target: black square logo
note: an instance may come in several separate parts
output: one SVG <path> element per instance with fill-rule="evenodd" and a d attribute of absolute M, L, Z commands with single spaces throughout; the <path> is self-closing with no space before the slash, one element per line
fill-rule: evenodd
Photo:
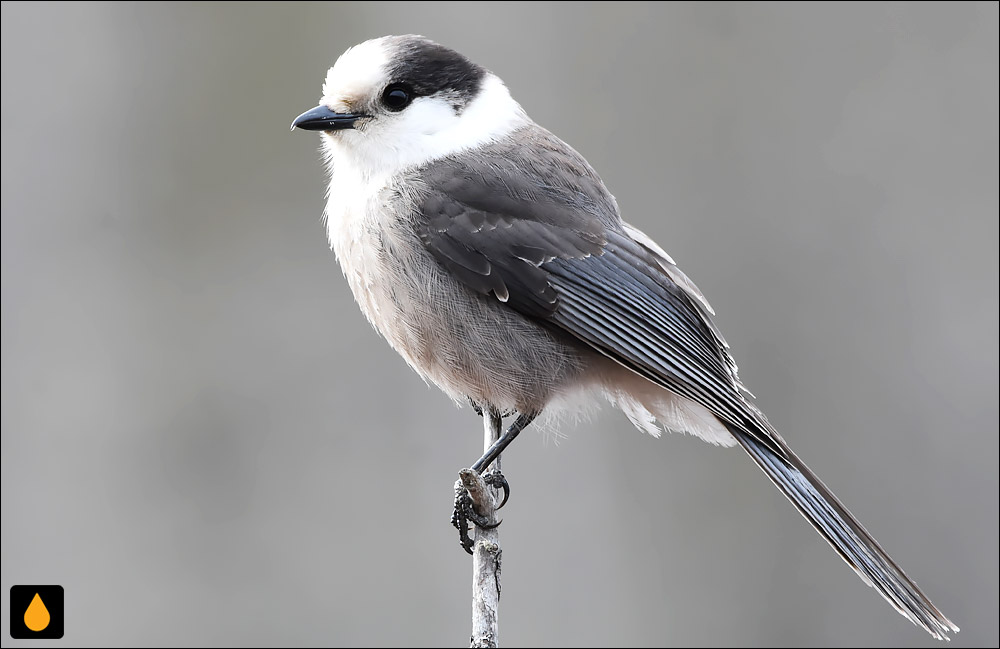
<path fill-rule="evenodd" d="M 10 636 L 15 639 L 58 639 L 64 636 L 64 588 L 58 585 L 15 585 L 10 588 Z"/>

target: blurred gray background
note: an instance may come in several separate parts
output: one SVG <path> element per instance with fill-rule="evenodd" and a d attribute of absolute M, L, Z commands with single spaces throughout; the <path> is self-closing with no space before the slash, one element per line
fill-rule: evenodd
<path fill-rule="evenodd" d="M 66 586 L 66 637 L 53 645 L 468 645 L 471 566 L 448 523 L 455 473 L 480 455 L 481 421 L 420 381 L 364 321 L 350 294 L 320 223 L 326 185 L 315 134 L 287 131 L 293 117 L 316 104 L 325 71 L 348 45 L 388 33 L 421 33 L 459 50 L 499 74 L 532 117 L 580 150 L 602 174 L 628 218 L 660 242 L 710 297 L 749 386 L 780 431 L 962 630 L 953 646 L 998 646 L 998 4 L 731 5 L 554 3 L 459 5 L 412 3 L 89 5 L 2 4 L 2 638 L 10 646 L 7 613 L 10 584 L 57 583 Z M 683 436 L 648 438 L 607 408 L 592 421 L 522 437 L 504 458 L 514 495 L 505 512 L 501 639 L 504 645 L 634 645 L 935 646 L 862 583 L 737 449 L 722 450 Z"/>

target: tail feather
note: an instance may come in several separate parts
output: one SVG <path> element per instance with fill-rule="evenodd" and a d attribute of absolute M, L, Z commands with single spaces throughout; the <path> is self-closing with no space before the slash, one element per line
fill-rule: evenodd
<path fill-rule="evenodd" d="M 947 633 L 958 632 L 959 628 L 943 615 L 821 481 L 785 444 L 780 444 L 783 456 L 778 454 L 756 438 L 733 426 L 728 426 L 738 442 L 763 471 L 865 582 L 874 588 L 901 614 L 939 640 L 949 640 Z"/>

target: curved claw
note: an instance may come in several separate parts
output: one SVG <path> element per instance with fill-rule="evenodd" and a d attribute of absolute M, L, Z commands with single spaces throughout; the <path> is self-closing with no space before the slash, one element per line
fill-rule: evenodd
<path fill-rule="evenodd" d="M 477 523 L 477 527 L 480 527 L 482 529 L 494 529 L 498 527 L 502 522 L 502 520 L 499 520 L 495 523 L 489 523 L 481 525 Z"/>
<path fill-rule="evenodd" d="M 508 482 L 504 476 L 499 471 L 495 471 L 483 476 L 484 482 L 495 488 L 499 488 L 503 490 L 503 497 L 499 505 L 497 505 L 497 510 L 501 509 L 505 505 L 509 498 L 510 494 L 510 487 Z"/>

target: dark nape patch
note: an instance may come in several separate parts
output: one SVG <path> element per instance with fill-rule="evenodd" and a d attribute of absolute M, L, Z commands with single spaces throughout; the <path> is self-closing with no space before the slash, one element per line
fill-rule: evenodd
<path fill-rule="evenodd" d="M 428 96 L 443 92 L 451 95 L 453 108 L 459 114 L 478 92 L 487 71 L 457 52 L 427 39 L 415 36 L 397 36 L 391 44 L 396 50 L 392 57 L 393 63 L 389 71 L 391 82 L 407 84 L 417 96 Z"/>

